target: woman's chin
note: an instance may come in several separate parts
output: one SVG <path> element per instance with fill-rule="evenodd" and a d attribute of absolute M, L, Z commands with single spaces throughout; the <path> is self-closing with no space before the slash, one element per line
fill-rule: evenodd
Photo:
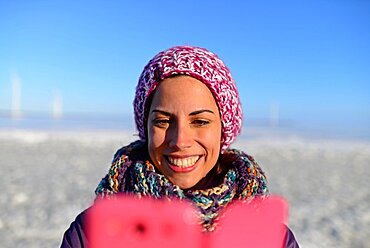
<path fill-rule="evenodd" d="M 172 178 L 170 181 L 175 185 L 179 186 L 180 188 L 184 190 L 189 189 L 195 186 L 199 181 L 194 180 L 194 178 L 184 179 L 183 177 L 182 179 Z"/>

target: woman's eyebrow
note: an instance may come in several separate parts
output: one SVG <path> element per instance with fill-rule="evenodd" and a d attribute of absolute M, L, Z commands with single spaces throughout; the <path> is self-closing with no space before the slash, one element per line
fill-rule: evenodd
<path fill-rule="evenodd" d="M 207 109 L 200 109 L 202 110 L 197 110 L 190 113 L 189 116 L 192 116 L 200 114 L 205 112 L 214 114 L 215 113 L 211 110 Z M 174 115 L 166 111 L 155 109 L 150 113 L 159 113 L 166 116 L 171 116 Z"/>
<path fill-rule="evenodd" d="M 189 116 L 197 115 L 202 113 L 206 112 L 214 114 L 214 112 L 208 109 L 203 109 L 195 111 L 194 111 L 189 114 Z"/>
<path fill-rule="evenodd" d="M 168 112 L 161 110 L 155 109 L 151 111 L 153 112 L 151 113 L 159 113 L 166 116 L 172 116 L 172 114 Z"/>

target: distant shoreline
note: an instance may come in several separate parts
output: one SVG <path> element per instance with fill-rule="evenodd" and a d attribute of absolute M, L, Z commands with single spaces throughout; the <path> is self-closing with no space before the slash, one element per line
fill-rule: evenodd
<path fill-rule="evenodd" d="M 0 131 L 23 130 L 38 132 L 43 132 L 58 133 L 62 132 L 66 133 L 93 132 L 119 132 L 136 134 L 134 120 L 131 114 L 119 115 L 115 116 L 111 115 L 79 115 L 75 114 L 59 119 L 54 119 L 49 116 L 25 116 L 24 118 L 14 119 L 7 117 L 0 117 Z M 321 126 L 305 124 L 303 125 L 286 120 L 279 123 L 279 125 L 271 125 L 267 119 L 248 119 L 244 121 L 244 126 L 242 130 L 241 137 L 250 139 L 259 138 L 275 138 L 298 137 L 302 137 L 306 139 L 330 139 L 370 141 L 370 127 L 358 127 L 354 126 L 348 127 L 342 127 L 337 125 Z"/>

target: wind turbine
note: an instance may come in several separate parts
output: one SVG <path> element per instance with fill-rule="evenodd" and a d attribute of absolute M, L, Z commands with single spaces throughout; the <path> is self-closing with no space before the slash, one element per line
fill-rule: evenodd
<path fill-rule="evenodd" d="M 13 74 L 11 78 L 12 86 L 12 90 L 11 109 L 11 118 L 16 119 L 21 118 L 22 115 L 21 110 L 21 80 L 17 74 Z"/>
<path fill-rule="evenodd" d="M 55 91 L 52 104 L 52 113 L 53 119 L 61 119 L 63 115 L 63 106 L 62 97 L 60 93 Z"/>

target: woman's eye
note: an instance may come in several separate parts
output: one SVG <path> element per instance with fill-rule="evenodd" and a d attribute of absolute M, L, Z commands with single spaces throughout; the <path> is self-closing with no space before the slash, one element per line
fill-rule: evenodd
<path fill-rule="evenodd" d="M 161 127 L 165 126 L 170 123 L 170 120 L 168 119 L 155 119 L 152 121 L 153 125 Z"/>
<path fill-rule="evenodd" d="M 199 119 L 201 120 L 194 120 L 192 123 L 198 126 L 204 126 L 210 123 L 211 122 L 207 120 L 203 120 Z"/>

